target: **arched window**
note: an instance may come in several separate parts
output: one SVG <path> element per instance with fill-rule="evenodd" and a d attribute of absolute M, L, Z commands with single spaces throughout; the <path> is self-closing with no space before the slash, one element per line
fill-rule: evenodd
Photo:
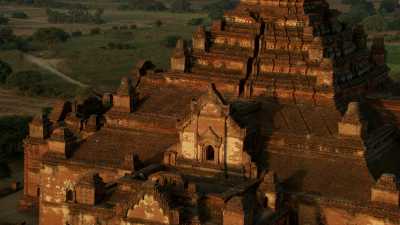
<path fill-rule="evenodd" d="M 74 194 L 72 190 L 67 190 L 66 195 L 66 201 L 69 202 L 73 202 L 74 200 Z"/>
<path fill-rule="evenodd" d="M 209 161 L 214 161 L 215 157 L 215 152 L 213 147 L 209 145 L 209 146 L 206 147 L 206 160 Z"/>

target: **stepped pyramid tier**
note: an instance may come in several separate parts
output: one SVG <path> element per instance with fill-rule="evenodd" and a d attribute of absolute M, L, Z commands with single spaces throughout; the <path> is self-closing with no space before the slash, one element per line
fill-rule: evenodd
<path fill-rule="evenodd" d="M 235 94 L 249 96 L 263 94 L 267 92 L 283 96 L 306 96 L 312 99 L 321 96 L 331 98 L 338 96 L 353 94 L 361 94 L 375 89 L 382 86 L 387 80 L 388 68 L 382 60 L 374 65 L 371 61 L 376 61 L 384 46 L 374 45 L 372 51 L 367 48 L 365 32 L 359 27 L 353 28 L 341 23 L 337 19 L 338 12 L 329 9 L 328 5 L 324 0 L 302 1 L 240 1 L 239 5 L 234 9 L 225 13 L 222 20 L 214 21 L 209 31 L 200 26 L 193 36 L 193 47 L 189 59 L 189 63 L 185 69 L 192 77 L 196 77 L 200 80 L 212 80 L 217 83 L 231 84 L 231 89 Z"/>
<path fill-rule="evenodd" d="M 399 179 L 400 171 L 400 101 L 396 98 L 389 98 L 391 83 L 385 61 L 384 39 L 375 38 L 369 50 L 366 35 L 361 26 L 351 27 L 337 21 L 338 12 L 330 9 L 324 0 L 283 1 L 267 0 L 241 0 L 235 9 L 226 12 L 222 20 L 214 21 L 210 28 L 200 27 L 193 33 L 192 46 L 180 39 L 170 57 L 171 69 L 167 71 L 158 71 L 151 62 L 143 60 L 136 66 L 134 76 L 124 77 L 115 93 L 103 94 L 101 110 L 94 112 L 89 104 L 81 104 L 78 111 L 68 102 L 58 103 L 49 118 L 36 118 L 30 125 L 30 135 L 25 140 L 24 206 L 39 202 L 40 225 L 69 224 L 108 224 L 112 225 L 151 224 L 278 225 L 303 225 L 375 224 L 400 225 Z M 74 118 L 74 111 L 92 112 L 81 118 Z"/>

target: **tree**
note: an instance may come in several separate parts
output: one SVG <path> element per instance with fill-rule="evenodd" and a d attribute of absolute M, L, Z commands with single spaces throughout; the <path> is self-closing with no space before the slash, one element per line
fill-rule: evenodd
<path fill-rule="evenodd" d="M 204 11 L 208 12 L 208 16 L 212 19 L 221 19 L 223 16 L 224 11 L 227 10 L 234 8 L 235 4 L 233 1 L 227 0 L 220 0 L 216 2 L 205 6 L 203 9 Z"/>
<path fill-rule="evenodd" d="M 16 11 L 14 12 L 13 12 L 11 16 L 13 17 L 11 18 L 23 19 L 27 19 L 28 17 L 28 16 L 25 12 L 21 11 Z"/>
<path fill-rule="evenodd" d="M 362 21 L 362 23 L 367 31 L 374 31 L 379 32 L 385 30 L 386 26 L 386 22 L 383 16 L 378 14 L 376 15 L 370 16 L 366 18 Z"/>
<path fill-rule="evenodd" d="M 13 31 L 10 27 L 6 26 L 0 26 L 0 49 L 4 49 L 7 48 L 8 45 L 16 40 L 16 36 L 14 35 Z"/>
<path fill-rule="evenodd" d="M 59 28 L 50 27 L 50 28 L 38 28 L 32 36 L 33 39 L 42 42 L 46 42 L 48 45 L 50 47 L 55 44 L 60 42 L 64 42 L 68 40 L 70 36 L 69 35 L 68 33 L 63 30 Z"/>
<path fill-rule="evenodd" d="M 3 84 L 5 83 L 7 79 L 12 73 L 12 69 L 10 65 L 5 62 L 4 62 L 0 60 L 0 83 Z"/>
<path fill-rule="evenodd" d="M 37 71 L 20 71 L 22 72 L 15 73 L 8 77 L 7 80 L 7 84 L 8 86 L 17 88 L 22 94 L 31 95 L 39 95 L 43 94 L 44 90 L 44 89 L 41 83 L 42 83 L 43 78 L 41 73 Z"/>
<path fill-rule="evenodd" d="M 174 0 L 176 1 L 172 2 L 171 7 L 170 5 L 171 11 L 178 12 L 187 12 L 191 10 L 191 3 L 187 0 Z"/>
<path fill-rule="evenodd" d="M 3 117 L 0 117 L 0 130 L 3 132 L 0 132 L 0 156 L 6 156 L 15 153 L 23 151 L 23 145 L 22 141 L 26 136 L 28 132 L 28 123 L 32 119 L 28 117 L 12 116 L 7 116 Z M 3 173 L 3 175 L 8 175 L 3 172 L 9 172 L 5 166 L 0 162 L 0 173 Z"/>
<path fill-rule="evenodd" d="M 9 20 L 9 19 L 2 15 L 0 15 L 0 25 L 4 25 L 8 24 Z"/>
<path fill-rule="evenodd" d="M 173 35 L 169 35 L 171 36 L 168 36 L 163 40 L 162 45 L 163 45 L 168 48 L 173 48 L 175 47 L 178 40 L 181 39 L 181 36 Z"/>
<path fill-rule="evenodd" d="M 155 24 L 157 27 L 161 27 L 163 24 L 164 23 L 160 20 L 156 20 L 155 23 Z"/>
<path fill-rule="evenodd" d="M 157 0 L 145 0 L 147 1 L 141 0 L 128 0 L 128 6 L 127 4 L 128 9 L 138 10 L 153 11 L 163 11 L 167 9 L 167 7 L 161 2 Z"/>
<path fill-rule="evenodd" d="M 390 13 L 395 11 L 398 6 L 399 5 L 397 0 L 384 0 L 381 2 L 380 9 L 379 9 L 382 13 L 382 11 Z"/>
<path fill-rule="evenodd" d="M 371 16 L 375 14 L 375 10 L 372 4 L 373 3 L 367 2 L 366 1 L 355 5 L 352 5 L 350 11 L 347 13 L 342 14 L 339 18 L 342 22 L 348 23 L 351 24 L 355 24 L 359 23 L 364 19 L 369 16 Z"/>

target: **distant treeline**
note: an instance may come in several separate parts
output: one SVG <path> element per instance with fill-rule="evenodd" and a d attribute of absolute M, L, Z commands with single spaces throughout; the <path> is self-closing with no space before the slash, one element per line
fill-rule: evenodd
<path fill-rule="evenodd" d="M 102 16 L 104 12 L 104 10 L 100 8 L 96 9 L 92 13 L 87 6 L 80 4 L 76 4 L 72 6 L 71 6 L 65 11 L 56 10 L 48 8 L 46 11 L 48 18 L 48 22 L 53 23 L 92 23 L 99 24 L 104 23 Z"/>
<path fill-rule="evenodd" d="M 119 10 L 134 10 L 157 11 L 161 11 L 184 12 L 190 12 L 194 11 L 194 7 L 192 5 L 190 0 L 173 0 L 171 4 L 169 5 L 164 4 L 162 1 L 156 0 L 145 0 L 147 1 L 139 0 L 127 0 L 120 5 Z M 207 12 L 212 19 L 216 19 L 221 18 L 225 10 L 231 9 L 235 6 L 238 1 L 232 0 L 219 0 L 209 4 L 203 7 L 200 11 Z"/>

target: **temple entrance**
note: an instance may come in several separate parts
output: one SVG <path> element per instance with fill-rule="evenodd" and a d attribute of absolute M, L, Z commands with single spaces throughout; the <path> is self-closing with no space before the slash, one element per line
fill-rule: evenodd
<path fill-rule="evenodd" d="M 215 157 L 215 152 L 213 147 L 209 145 L 206 148 L 206 160 L 209 161 L 214 161 Z"/>
<path fill-rule="evenodd" d="M 73 191 L 72 190 L 68 190 L 66 193 L 66 201 L 68 202 L 72 202 L 74 200 Z"/>

